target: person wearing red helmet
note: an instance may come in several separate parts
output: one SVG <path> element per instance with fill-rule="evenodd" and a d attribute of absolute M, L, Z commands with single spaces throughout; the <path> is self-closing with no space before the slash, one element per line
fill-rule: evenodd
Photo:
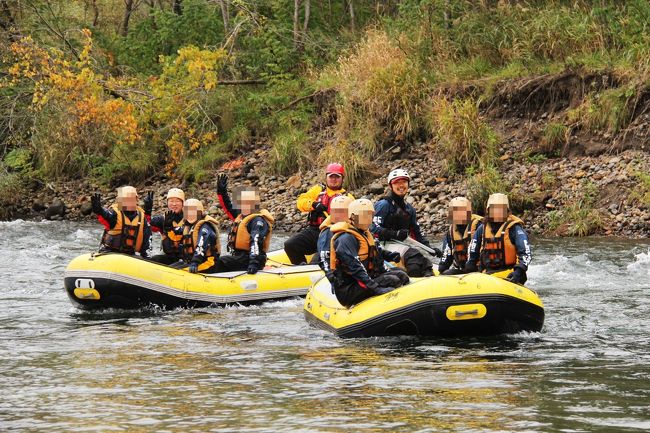
<path fill-rule="evenodd" d="M 292 264 L 297 264 L 306 263 L 305 256 L 316 253 L 318 238 L 320 233 L 319 226 L 325 219 L 330 212 L 330 204 L 333 198 L 342 195 L 347 195 L 353 199 L 355 198 L 344 190 L 342 186 L 345 173 L 343 165 L 339 163 L 329 163 L 326 168 L 326 183 L 316 185 L 300 195 L 297 200 L 297 208 L 302 212 L 308 213 L 308 223 L 306 227 L 286 241 L 284 245 L 284 250 Z"/>

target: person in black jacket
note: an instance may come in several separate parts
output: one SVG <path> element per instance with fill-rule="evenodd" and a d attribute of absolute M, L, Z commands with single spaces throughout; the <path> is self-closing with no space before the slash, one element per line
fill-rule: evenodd
<path fill-rule="evenodd" d="M 137 203 L 137 190 L 131 186 L 125 186 L 117 189 L 117 202 L 107 208 L 101 207 L 101 194 L 95 193 L 91 198 L 92 211 L 97 215 L 99 222 L 103 224 L 105 228 L 101 241 L 100 252 L 118 252 L 132 255 L 138 253 L 145 259 L 151 254 L 151 230 L 144 211 Z"/>
<path fill-rule="evenodd" d="M 170 265 L 182 259 L 182 235 L 176 235 L 173 231 L 164 231 L 166 214 L 151 216 L 153 204 L 153 194 L 151 193 L 145 198 L 144 205 L 145 214 L 149 220 L 152 232 L 159 232 L 162 236 L 162 249 L 163 253 L 151 257 L 151 260 L 163 264 Z M 180 188 L 171 188 L 167 194 L 167 200 L 168 210 L 172 211 L 170 224 L 175 228 L 182 226 L 184 217 L 183 212 L 183 207 L 185 200 L 185 194 Z"/>
<path fill-rule="evenodd" d="M 375 212 L 370 230 L 379 241 L 385 242 L 396 241 L 401 243 L 410 238 L 431 249 L 428 241 L 422 234 L 417 219 L 415 208 L 404 200 L 409 190 L 409 185 L 411 178 L 407 171 L 402 169 L 395 169 L 388 174 L 389 193 L 375 203 Z M 405 243 L 401 249 L 403 262 L 409 276 L 420 277 L 432 275 L 432 262 L 417 249 Z M 434 255 L 441 257 L 441 252 L 436 248 L 432 248 Z"/>
<path fill-rule="evenodd" d="M 387 270 L 384 264 L 384 260 L 396 262 L 400 261 L 400 253 L 387 251 L 375 244 L 373 235 L 368 230 L 371 223 L 374 210 L 372 203 L 366 199 L 358 199 L 351 203 L 348 210 L 349 222 L 341 222 L 333 225 L 329 230 L 333 233 L 330 248 L 330 269 L 326 274 L 332 285 L 332 289 L 342 306 L 349 307 L 362 301 L 372 296 L 388 293 L 396 288 L 409 283 L 409 277 L 402 269 L 394 268 Z"/>
<path fill-rule="evenodd" d="M 260 210 L 260 195 L 258 189 L 253 187 L 244 187 L 235 190 L 235 207 L 229 197 L 227 184 L 228 178 L 226 174 L 222 173 L 217 176 L 217 194 L 223 210 L 232 222 L 231 230 L 229 234 L 227 247 L 230 254 L 219 257 L 216 263 L 217 272 L 236 271 L 245 271 L 249 274 L 256 274 L 259 270 L 264 269 L 271 240 L 274 218 L 267 209 Z"/>

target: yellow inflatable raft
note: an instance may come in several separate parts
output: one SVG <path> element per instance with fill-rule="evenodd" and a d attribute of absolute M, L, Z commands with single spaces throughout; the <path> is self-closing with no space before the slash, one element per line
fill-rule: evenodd
<path fill-rule="evenodd" d="M 74 304 L 84 309 L 121 308 L 131 309 L 154 305 L 164 308 L 191 307 L 232 304 L 252 304 L 267 301 L 305 295 L 311 285 L 323 275 L 319 267 L 314 265 L 298 266 L 283 266 L 283 252 L 273 253 L 274 261 L 269 260 L 269 266 L 254 275 L 249 275 L 244 272 L 232 272 L 213 274 L 193 274 L 132 256 L 114 253 L 104 254 L 85 254 L 72 260 L 65 271 L 64 285 L 69 297 Z"/>
<path fill-rule="evenodd" d="M 544 321 L 544 310 L 542 302 L 534 291 L 487 274 L 472 273 L 458 276 L 440 276 L 418 279 L 412 279 L 412 283 L 386 294 L 370 298 L 348 309 L 342 306 L 332 292 L 329 282 L 325 277 L 318 281 L 307 294 L 304 305 L 304 313 L 307 321 L 316 326 L 330 331 L 341 337 L 363 337 L 397 335 L 450 336 L 490 335 L 526 331 L 540 331 Z"/>

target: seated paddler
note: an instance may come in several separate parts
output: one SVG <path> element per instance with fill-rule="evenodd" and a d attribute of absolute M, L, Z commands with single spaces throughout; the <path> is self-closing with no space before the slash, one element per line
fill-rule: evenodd
<path fill-rule="evenodd" d="M 372 233 L 368 230 L 372 222 L 374 207 L 371 201 L 366 199 L 353 200 L 348 207 L 348 221 L 336 223 L 330 227 L 332 238 L 330 244 L 330 268 L 326 275 L 332 285 L 332 289 L 342 306 L 349 307 L 358 303 L 370 297 L 387 293 L 409 282 L 409 278 L 405 271 L 396 267 L 387 270 L 383 261 L 400 262 L 400 253 L 383 250 L 375 241 Z"/>
<path fill-rule="evenodd" d="M 144 211 L 138 204 L 137 190 L 131 186 L 125 186 L 117 189 L 117 201 L 108 208 L 103 208 L 101 204 L 101 195 L 97 192 L 91 197 L 92 211 L 96 214 L 99 221 L 105 228 L 101 241 L 100 252 L 118 252 L 132 255 L 138 253 L 144 258 L 150 257 L 151 249 L 151 230 Z"/>
<path fill-rule="evenodd" d="M 162 237 L 162 241 L 161 245 L 163 253 L 151 257 L 151 260 L 163 264 L 169 265 L 182 260 L 182 235 L 175 234 L 173 230 L 168 231 L 164 231 L 166 214 L 151 216 L 153 204 L 153 193 L 145 199 L 145 214 L 149 219 L 152 232 L 156 232 L 160 233 Z M 168 192 L 166 196 L 168 211 L 171 211 L 171 224 L 174 229 L 183 226 L 183 207 L 185 199 L 184 191 L 178 188 L 171 188 Z M 147 202 L 151 196 L 151 203 Z"/>
<path fill-rule="evenodd" d="M 505 279 L 517 284 L 524 284 L 527 279 L 527 271 L 532 258 L 531 248 L 528 236 L 523 226 L 524 222 L 519 218 L 511 214 L 508 197 L 501 193 L 496 193 L 489 196 L 483 225 L 478 227 L 471 242 L 468 263 L 464 266 L 467 271 L 476 270 L 476 262 L 481 272 L 493 273 L 512 269 Z"/>
<path fill-rule="evenodd" d="M 478 228 L 481 226 L 483 218 L 480 216 L 472 213 L 472 206 L 470 200 L 464 197 L 455 197 L 450 201 L 448 209 L 448 219 L 450 223 L 449 227 L 445 234 L 442 244 L 442 249 L 443 255 L 438 267 L 438 271 L 442 274 L 447 275 L 461 274 L 466 273 L 465 266 L 468 260 L 470 243 Z M 475 261 L 474 265 L 468 268 L 476 270 L 477 263 Z"/>
<path fill-rule="evenodd" d="M 348 219 L 348 209 L 349 205 L 353 200 L 350 196 L 344 195 L 340 195 L 333 198 L 330 204 L 330 213 L 327 217 L 321 224 L 319 228 L 320 232 L 317 244 L 317 253 L 314 257 L 318 262 L 319 266 L 326 272 L 329 270 L 330 252 L 330 246 L 332 235 L 333 235 L 330 229 L 332 225 L 341 222 L 346 222 Z"/>
<path fill-rule="evenodd" d="M 227 186 L 228 178 L 224 172 L 217 176 L 217 195 L 223 210 L 232 222 L 227 242 L 227 249 L 230 254 L 221 256 L 216 261 L 216 272 L 239 271 L 245 271 L 249 274 L 255 274 L 265 266 L 271 241 L 274 218 L 268 210 L 261 208 L 261 200 L 258 188 L 250 186 L 239 187 L 234 190 L 234 205 L 229 195 Z"/>
<path fill-rule="evenodd" d="M 192 273 L 215 273 L 215 260 L 220 254 L 218 223 L 213 217 L 204 213 L 203 203 L 197 199 L 189 199 L 184 202 L 183 211 L 184 217 L 183 224 L 179 227 L 173 227 L 174 211 L 170 210 L 166 212 L 164 230 L 182 236 L 182 260 L 174 264 L 173 267 L 180 268 L 185 268 Z"/>

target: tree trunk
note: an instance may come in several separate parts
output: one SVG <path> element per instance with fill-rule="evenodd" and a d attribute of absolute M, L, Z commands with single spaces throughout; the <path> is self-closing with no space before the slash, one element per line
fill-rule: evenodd
<path fill-rule="evenodd" d="M 174 13 L 177 15 L 182 15 L 182 0 L 173 0 L 172 8 Z"/>
<path fill-rule="evenodd" d="M 293 41 L 294 49 L 298 49 L 299 45 L 299 9 L 301 4 L 301 0 L 294 0 L 294 5 L 293 28 Z"/>
<path fill-rule="evenodd" d="M 357 32 L 356 31 L 355 14 L 353 0 L 347 0 L 348 2 L 348 6 L 350 18 L 350 28 L 353 33 Z"/>
<path fill-rule="evenodd" d="M 450 29 L 453 27 L 452 26 L 451 5 L 450 0 L 446 0 L 445 3 L 445 8 L 443 13 L 443 17 L 446 29 Z"/>
<path fill-rule="evenodd" d="M 98 23 L 99 15 L 99 8 L 98 8 L 96 0 L 92 0 L 91 5 L 91 6 L 93 13 L 92 27 L 96 27 Z"/>
<path fill-rule="evenodd" d="M 129 22 L 132 11 L 133 13 L 134 0 L 124 0 L 125 7 L 125 11 L 120 28 L 119 32 L 120 36 L 125 37 L 128 35 Z"/>
<path fill-rule="evenodd" d="M 301 46 L 304 45 L 304 41 L 306 37 L 307 33 L 310 16 L 310 12 L 311 0 L 303 0 L 306 2 L 304 3 L 305 7 L 303 25 L 301 39 Z"/>
<path fill-rule="evenodd" d="M 224 33 L 228 34 L 229 28 L 229 1 L 227 0 L 220 0 L 221 9 L 224 28 Z"/>

